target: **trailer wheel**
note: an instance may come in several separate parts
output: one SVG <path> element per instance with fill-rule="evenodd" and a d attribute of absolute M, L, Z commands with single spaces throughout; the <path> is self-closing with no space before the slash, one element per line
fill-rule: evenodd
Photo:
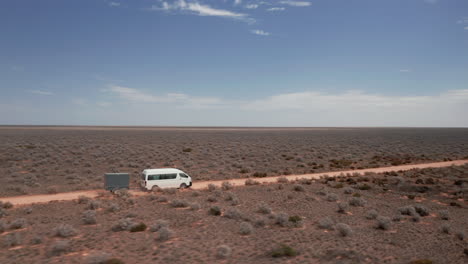
<path fill-rule="evenodd" d="M 180 186 L 180 189 L 184 189 L 187 188 L 187 185 L 184 183 L 183 182 Z"/>
<path fill-rule="evenodd" d="M 153 192 L 157 192 L 159 189 L 159 187 L 155 185 L 151 188 L 152 193 Z"/>

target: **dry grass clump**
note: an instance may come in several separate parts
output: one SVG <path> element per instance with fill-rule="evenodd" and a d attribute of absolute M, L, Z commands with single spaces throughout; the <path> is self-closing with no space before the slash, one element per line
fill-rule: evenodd
<path fill-rule="evenodd" d="M 89 200 L 87 204 L 87 209 L 92 210 L 96 210 L 100 208 L 101 206 L 101 202 L 97 200 Z"/>
<path fill-rule="evenodd" d="M 364 199 L 359 197 L 352 197 L 349 201 L 349 205 L 359 207 L 361 207 L 365 206 L 365 202 L 366 203 Z"/>
<path fill-rule="evenodd" d="M 233 186 L 230 182 L 224 181 L 226 182 L 222 182 L 221 187 L 222 190 L 229 190 L 233 188 Z"/>
<path fill-rule="evenodd" d="M 372 220 L 377 218 L 378 216 L 378 212 L 374 209 L 370 209 L 372 210 L 367 211 L 366 216 L 367 219 Z"/>
<path fill-rule="evenodd" d="M 444 223 L 443 225 L 442 223 L 441 230 L 442 232 L 446 234 L 449 234 L 450 233 L 450 229 L 451 229 L 449 224 L 448 223 Z"/>
<path fill-rule="evenodd" d="M 106 210 L 109 212 L 116 212 L 120 211 L 120 206 L 116 203 L 113 202 L 109 203 L 109 204 Z"/>
<path fill-rule="evenodd" d="M 389 217 L 382 216 L 378 216 L 376 220 L 377 220 L 377 224 L 376 228 L 378 229 L 387 230 L 390 228 L 391 221 Z"/>
<path fill-rule="evenodd" d="M 227 209 L 223 216 L 230 219 L 239 219 L 241 218 L 241 214 L 239 210 L 236 208 L 230 208 L 228 209 Z"/>
<path fill-rule="evenodd" d="M 15 220 L 11 222 L 9 228 L 12 229 L 20 229 L 24 228 L 27 224 L 27 223 L 26 219 L 22 218 L 18 218 L 20 219 L 15 219 Z"/>
<path fill-rule="evenodd" d="M 3 243 L 5 247 L 12 247 L 17 246 L 21 244 L 21 237 L 19 233 L 10 233 L 5 236 L 3 240 Z"/>
<path fill-rule="evenodd" d="M 170 203 L 172 207 L 179 208 L 184 208 L 189 206 L 189 204 L 186 200 L 176 199 L 174 200 Z"/>
<path fill-rule="evenodd" d="M 97 220 L 96 219 L 96 212 L 93 210 L 88 210 L 84 212 L 82 216 L 82 220 L 85 225 L 89 225 L 96 224 Z"/>
<path fill-rule="evenodd" d="M 257 210 L 258 213 L 267 214 L 271 214 L 272 210 L 268 205 L 262 202 L 258 207 Z"/>
<path fill-rule="evenodd" d="M 199 211 L 197 210 L 201 209 L 201 205 L 200 204 L 195 202 L 196 203 L 191 203 L 190 205 L 190 209 L 194 211 Z"/>
<path fill-rule="evenodd" d="M 87 255 L 86 262 L 88 264 L 123 264 L 125 263 L 121 260 L 116 258 L 111 257 L 111 255 L 107 253 L 103 252 L 95 252 L 97 253 L 93 253 L 88 256 Z"/>
<path fill-rule="evenodd" d="M 245 185 L 248 186 L 254 185 L 258 185 L 261 183 L 258 181 L 256 181 L 252 179 L 248 179 L 245 181 Z"/>
<path fill-rule="evenodd" d="M 344 237 L 351 235 L 353 232 L 350 226 L 346 224 L 342 223 L 338 223 L 337 225 L 336 223 L 336 228 L 339 234 Z"/>
<path fill-rule="evenodd" d="M 320 219 L 318 222 L 318 227 L 321 229 L 333 230 L 333 226 L 334 224 L 333 220 L 329 217 L 327 217 Z"/>
<path fill-rule="evenodd" d="M 221 215 L 221 208 L 218 206 L 211 206 L 208 212 L 210 215 L 219 216 Z"/>
<path fill-rule="evenodd" d="M 305 189 L 302 185 L 296 184 L 293 185 L 293 190 L 299 192 L 304 192 L 305 190 Z"/>
<path fill-rule="evenodd" d="M 277 178 L 277 182 L 280 183 L 288 183 L 289 181 L 286 177 L 282 176 L 282 177 Z"/>
<path fill-rule="evenodd" d="M 338 203 L 338 208 L 337 212 L 340 213 L 345 214 L 349 206 L 348 203 L 343 202 L 339 202 L 341 203 Z"/>
<path fill-rule="evenodd" d="M 226 245 L 220 245 L 216 250 L 216 257 L 220 259 L 226 259 L 231 256 L 232 251 L 230 247 Z"/>
<path fill-rule="evenodd" d="M 55 228 L 54 227 L 53 234 L 55 236 L 65 238 L 71 237 L 77 235 L 77 231 L 71 225 L 67 224 L 60 224 L 60 225 Z"/>
<path fill-rule="evenodd" d="M 132 232 L 142 232 L 146 230 L 147 228 L 146 224 L 145 224 L 141 222 L 137 224 L 131 226 L 129 231 Z"/>
<path fill-rule="evenodd" d="M 246 222 L 242 222 L 240 225 L 239 233 L 242 235 L 248 235 L 252 233 L 254 229 L 252 225 L 250 223 Z"/>
<path fill-rule="evenodd" d="M 449 212 L 448 210 L 441 210 L 440 212 L 439 210 L 439 215 L 442 220 L 449 220 L 450 217 Z"/>
<path fill-rule="evenodd" d="M 168 221 L 167 221 L 163 219 L 159 219 L 150 227 L 150 231 L 152 232 L 156 232 L 160 230 L 160 229 L 164 227 L 168 227 L 169 225 Z"/>
<path fill-rule="evenodd" d="M 164 226 L 160 228 L 157 233 L 157 237 L 156 240 L 160 242 L 163 242 L 168 240 L 173 236 L 174 232 L 166 226 Z"/>
<path fill-rule="evenodd" d="M 330 202 L 334 202 L 338 200 L 338 196 L 336 194 L 332 193 L 328 193 L 326 197 L 326 200 Z"/>
<path fill-rule="evenodd" d="M 55 241 L 50 247 L 48 252 L 49 256 L 58 256 L 66 253 L 70 251 L 70 242 L 67 240 L 57 240 L 59 241 Z"/>
<path fill-rule="evenodd" d="M 131 230 L 129 229 L 136 224 L 134 222 L 131 218 L 126 217 L 128 218 L 123 218 L 118 221 L 112 228 L 112 231 L 116 232 L 121 231 Z"/>

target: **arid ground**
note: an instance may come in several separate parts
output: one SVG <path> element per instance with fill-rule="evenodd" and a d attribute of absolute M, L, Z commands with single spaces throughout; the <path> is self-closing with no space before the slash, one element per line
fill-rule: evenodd
<path fill-rule="evenodd" d="M 143 168 L 176 167 L 187 172 L 197 181 L 312 173 L 420 163 L 468 158 L 468 129 L 362 128 L 296 128 L 292 129 L 278 128 L 183 128 L 67 127 L 0 127 L 0 197 L 25 194 L 49 193 L 102 188 L 103 173 L 116 171 L 132 173 L 133 184 Z"/>
<path fill-rule="evenodd" d="M 110 193 L 104 192 L 97 198 L 81 197 L 77 200 L 18 206 L 0 203 L 0 263 L 271 263 L 468 263 L 468 165 L 368 174 L 351 177 L 323 177 L 317 180 L 305 179 L 293 180 L 281 177 L 272 183 L 260 184 L 265 175 L 297 174 L 463 159 L 468 155 L 468 129 L 276 129 L 238 130 L 192 129 L 84 129 L 4 128 L 0 130 L 1 158 L 0 197 L 29 194 L 62 192 L 80 189 L 95 189 L 102 186 L 102 173 L 111 170 L 132 172 L 135 176 L 144 167 L 178 166 L 190 173 L 195 181 L 246 178 L 246 186 L 237 187 L 227 184 L 202 190 L 165 190 L 140 196 L 133 196 L 127 192 Z"/>

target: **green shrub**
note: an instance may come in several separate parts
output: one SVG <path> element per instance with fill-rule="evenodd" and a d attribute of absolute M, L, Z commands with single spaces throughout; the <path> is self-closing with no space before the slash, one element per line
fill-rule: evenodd
<path fill-rule="evenodd" d="M 275 249 L 270 252 L 270 255 L 275 258 L 282 257 L 290 257 L 297 256 L 298 254 L 298 252 L 296 250 L 289 246 L 284 244 L 281 244 Z"/>

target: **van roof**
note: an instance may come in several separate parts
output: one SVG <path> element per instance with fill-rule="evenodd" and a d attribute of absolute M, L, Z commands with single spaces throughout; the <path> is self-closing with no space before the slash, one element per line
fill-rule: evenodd
<path fill-rule="evenodd" d="M 178 169 L 172 168 L 157 168 L 155 169 L 147 169 L 143 170 L 143 173 L 154 173 L 158 174 L 171 173 L 184 173 L 184 172 Z"/>

